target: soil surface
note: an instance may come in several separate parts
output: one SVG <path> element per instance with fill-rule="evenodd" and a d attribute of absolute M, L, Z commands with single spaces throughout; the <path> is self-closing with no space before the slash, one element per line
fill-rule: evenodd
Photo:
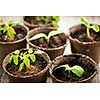
<path fill-rule="evenodd" d="M 84 69 L 85 73 L 81 76 L 83 77 L 79 77 L 74 74 L 73 75 L 72 71 L 69 78 L 66 70 L 66 73 L 64 70 L 66 69 L 62 68 L 55 69 L 55 67 L 53 70 L 53 74 L 56 78 L 61 80 L 64 81 L 71 82 L 80 81 L 89 77 L 97 70 L 95 69 L 93 64 L 88 60 L 78 56 L 75 57 L 70 57 L 65 61 L 62 63 L 61 63 L 58 65 L 56 66 L 67 64 L 69 64 L 69 66 L 79 65 L 80 66 Z"/>
<path fill-rule="evenodd" d="M 15 39 L 14 40 L 10 40 L 6 32 L 4 34 L 1 30 L 0 35 L 0 41 L 3 42 L 7 42 L 16 41 L 21 39 L 25 37 L 27 33 L 27 31 L 23 26 L 19 25 L 13 27 L 16 33 L 15 35 Z"/>
<path fill-rule="evenodd" d="M 45 59 L 41 56 L 43 55 L 36 55 L 36 59 L 37 59 L 35 63 L 30 62 L 32 63 L 31 64 L 30 68 L 26 68 L 26 65 L 24 68 L 21 72 L 19 70 L 18 72 L 19 65 L 16 66 L 13 62 L 10 64 L 8 64 L 6 68 L 8 72 L 12 73 L 13 75 L 22 76 L 27 76 L 35 74 L 39 72 L 44 69 L 47 65 L 47 61 L 45 61 Z"/>
<path fill-rule="evenodd" d="M 46 40 L 43 38 L 42 38 L 35 40 L 31 41 L 31 43 L 37 46 L 44 48 L 56 48 L 64 45 L 65 43 L 66 45 L 66 35 L 64 33 L 60 33 L 62 34 L 56 35 L 51 37 L 49 43 L 46 41 L 48 40 Z"/>
<path fill-rule="evenodd" d="M 71 30 L 71 37 L 74 38 L 78 39 L 79 41 L 81 41 L 81 42 L 93 42 L 93 41 L 100 41 L 100 32 L 95 32 L 94 30 L 90 29 L 90 34 L 92 38 L 92 40 L 91 39 L 87 38 L 87 35 L 86 35 L 86 27 L 84 25 L 82 25 L 76 28 L 80 28 L 80 29 L 76 29 L 75 30 L 73 29 Z M 76 30 L 76 31 L 75 31 Z"/>

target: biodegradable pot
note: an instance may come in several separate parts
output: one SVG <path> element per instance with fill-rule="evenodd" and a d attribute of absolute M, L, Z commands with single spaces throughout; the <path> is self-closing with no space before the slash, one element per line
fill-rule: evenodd
<path fill-rule="evenodd" d="M 62 55 L 54 59 L 51 63 L 51 67 L 49 68 L 49 72 L 52 78 L 53 82 L 58 83 L 84 83 L 93 82 L 93 81 L 96 77 L 97 70 L 97 66 L 96 62 L 89 57 L 85 55 L 79 54 L 72 54 L 68 55 Z M 65 65 L 63 64 L 69 64 L 71 66 L 78 65 L 82 67 L 83 69 L 84 67 L 85 72 L 87 69 L 88 75 L 87 74 L 84 76 L 85 77 L 77 80 L 78 81 L 74 80 L 74 81 L 69 78 L 69 79 L 64 80 L 60 79 L 61 78 L 64 77 L 60 75 L 62 74 L 61 73 L 60 71 L 58 76 L 58 74 L 54 74 L 54 69 L 59 66 L 61 65 Z M 57 77 L 61 77 L 59 78 Z"/>
<path fill-rule="evenodd" d="M 9 82 L 12 83 L 42 83 L 46 82 L 47 75 L 47 71 L 50 65 L 50 58 L 49 57 L 45 52 L 41 55 L 43 58 L 47 63 L 46 67 L 44 68 L 42 68 L 44 69 L 39 72 L 35 74 L 27 75 L 19 76 L 21 75 L 15 75 L 11 73 L 7 70 L 8 59 L 11 55 L 13 52 L 11 53 L 4 58 L 6 59 L 4 59 L 2 64 L 4 72 L 7 74 Z M 26 49 L 20 49 L 23 50 L 28 50 Z"/>
<path fill-rule="evenodd" d="M 39 49 L 44 51 L 49 55 L 51 60 L 55 59 L 54 58 L 63 54 L 65 49 L 66 45 L 67 37 L 66 36 L 64 33 L 65 37 L 63 38 L 66 38 L 65 40 L 65 44 L 59 47 L 55 48 L 46 48 L 40 47 L 34 44 L 29 41 L 29 38 L 37 34 L 42 33 L 47 33 L 56 29 L 52 27 L 38 27 L 40 28 L 36 28 L 30 31 L 27 36 L 26 39 L 29 45 L 29 47 L 31 47 L 35 49 Z"/>
<path fill-rule="evenodd" d="M 24 48 L 26 47 L 26 36 L 25 37 L 19 40 L 8 42 L 1 42 L 0 40 L 0 66 L 2 66 L 2 62 L 4 58 L 6 55 L 14 50 Z M 23 27 L 24 30 L 26 35 L 27 35 L 28 30 L 27 27 L 26 27 L 23 25 L 20 26 Z"/>
<path fill-rule="evenodd" d="M 49 23 L 50 24 L 42 24 L 36 23 L 38 24 L 32 24 L 27 21 L 26 20 L 27 17 L 33 17 L 31 18 L 35 19 L 33 18 L 37 16 L 23 16 L 23 22 L 30 30 L 34 28 L 40 27 L 44 27 L 53 26 Z"/>
<path fill-rule="evenodd" d="M 86 30 L 85 26 L 84 26 L 81 24 L 77 25 L 76 25 L 70 28 L 69 31 L 69 37 L 71 45 L 71 49 L 73 53 L 81 53 L 87 55 L 93 59 L 98 63 L 99 63 L 100 59 L 100 41 L 86 42 L 82 42 L 77 39 L 78 38 L 73 38 L 72 35 L 73 33 L 77 33 L 77 32 Z"/>

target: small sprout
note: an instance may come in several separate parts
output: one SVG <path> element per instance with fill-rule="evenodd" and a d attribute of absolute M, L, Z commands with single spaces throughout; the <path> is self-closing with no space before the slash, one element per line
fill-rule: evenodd
<path fill-rule="evenodd" d="M 18 50 L 14 51 L 14 54 L 19 54 L 20 52 L 21 51 Z"/>
<path fill-rule="evenodd" d="M 40 50 L 36 50 L 35 49 L 34 54 L 43 54 L 45 52 Z"/>
<path fill-rule="evenodd" d="M 65 72 L 67 73 L 68 71 L 68 77 L 70 77 L 70 73 L 72 72 L 74 74 L 79 77 L 82 77 L 83 73 L 85 72 L 83 68 L 82 67 L 78 65 L 73 65 L 75 66 L 71 67 L 67 64 L 66 65 L 62 65 L 55 68 L 54 70 L 58 69 L 59 68 L 65 68 Z"/>
<path fill-rule="evenodd" d="M 31 47 L 28 51 L 28 53 L 31 53 L 29 54 L 33 53 L 33 51 Z"/>
<path fill-rule="evenodd" d="M 17 25 L 19 23 L 16 23 L 11 20 L 12 21 L 10 21 L 5 24 L 4 24 L 3 28 L 1 24 L 0 29 L 1 32 L 2 30 L 2 33 L 5 33 L 5 31 L 8 36 L 10 40 L 14 40 L 14 38 L 16 33 L 13 27 Z"/>
<path fill-rule="evenodd" d="M 90 25 L 90 24 L 86 18 L 82 17 L 81 16 L 80 22 L 84 25 L 86 26 L 87 30 L 87 38 L 91 39 L 92 41 L 92 38 L 90 34 L 90 31 L 88 30 L 92 29 L 96 32 L 99 32 L 100 30 L 99 26 L 96 24 Z"/>
<path fill-rule="evenodd" d="M 29 41 L 35 40 L 41 38 L 45 38 L 45 41 L 46 39 L 48 43 L 49 42 L 51 37 L 57 35 L 61 34 L 62 33 L 64 32 L 61 30 L 57 30 L 59 31 L 52 31 L 48 33 L 48 37 L 45 33 L 40 33 L 30 38 Z"/>
<path fill-rule="evenodd" d="M 57 28 L 59 28 L 58 22 L 60 21 L 60 17 L 58 16 L 52 16 L 52 22 L 51 20 L 52 25 L 56 27 Z"/>
<path fill-rule="evenodd" d="M 54 27 L 59 28 L 58 22 L 60 21 L 60 17 L 58 16 L 36 16 L 36 21 L 41 21 L 45 23 L 43 24 L 49 24 L 49 23 L 54 26 Z"/>
<path fill-rule="evenodd" d="M 18 59 L 20 51 L 19 50 L 15 50 L 17 51 L 14 51 L 13 56 L 12 54 L 8 60 L 8 63 L 11 63 L 13 59 L 14 64 L 17 65 L 18 65 Z"/>
<path fill-rule="evenodd" d="M 22 68 L 23 70 L 25 66 L 28 68 L 30 68 L 31 61 L 33 64 L 36 60 L 36 54 L 40 54 L 44 53 L 44 52 L 40 50 L 35 50 L 34 53 L 31 47 L 30 49 L 27 50 L 29 51 L 23 52 L 18 51 L 20 50 L 15 50 L 11 56 L 9 57 L 8 62 L 9 64 L 12 63 L 12 60 L 14 64 L 18 66 L 19 66 L 19 67 L 18 71 L 22 71 Z"/>

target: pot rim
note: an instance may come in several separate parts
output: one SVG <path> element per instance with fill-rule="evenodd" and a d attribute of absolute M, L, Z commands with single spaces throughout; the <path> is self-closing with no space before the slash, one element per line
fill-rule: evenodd
<path fill-rule="evenodd" d="M 52 73 L 54 68 L 55 68 L 55 65 L 52 64 L 56 63 L 54 62 L 58 60 L 56 59 L 64 58 L 62 57 L 74 56 L 78 55 L 82 57 L 84 57 L 88 59 L 95 65 L 94 68 L 96 69 L 93 74 L 89 77 L 79 81 L 75 81 L 71 82 L 70 83 L 80 83 L 85 82 L 90 80 L 96 75 L 98 67 L 97 69 L 97 65 L 98 66 L 96 62 L 91 58 L 85 55 L 76 53 L 72 53 L 74 54 L 63 55 L 56 57 L 52 62 L 51 60 L 50 66 L 52 66 L 53 65 L 54 67 L 53 68 L 51 67 L 49 68 L 49 72 L 52 78 L 57 81 L 63 83 L 68 83 L 70 82 L 65 81 L 61 80 L 55 77 Z"/>
<path fill-rule="evenodd" d="M 11 73 L 9 71 L 7 71 L 6 67 L 7 67 L 7 61 L 9 57 L 14 51 L 9 54 L 4 59 L 2 63 L 2 66 L 4 70 L 9 76 L 16 77 L 16 78 L 23 78 L 24 79 L 24 78 L 30 78 L 30 77 L 34 77 L 40 75 L 42 72 L 47 71 L 50 66 L 50 62 L 52 61 L 50 60 L 49 56 L 44 52 L 45 55 L 45 54 L 48 60 L 48 63 L 47 66 L 42 70 L 41 71 L 35 74 L 32 75 L 28 75 L 28 76 L 18 76 L 18 75 L 15 75 Z M 29 50 L 25 48 L 19 49 L 21 51 L 21 50 Z M 36 48 L 35 50 L 37 50 Z M 5 64 L 6 63 L 6 64 Z M 6 65 L 6 66 L 5 66 Z"/>
<path fill-rule="evenodd" d="M 18 24 L 20 25 L 24 28 L 25 28 L 27 32 L 26 33 L 25 37 L 24 37 L 21 39 L 14 41 L 8 42 L 4 42 L 0 41 L 0 44 L 15 44 L 20 42 L 26 39 L 27 34 L 29 30 L 23 23 Z"/>
<path fill-rule="evenodd" d="M 45 48 L 35 45 L 28 40 L 30 39 L 28 39 L 31 33 L 37 30 L 43 29 L 47 28 L 45 29 L 52 29 L 52 30 L 56 28 L 50 27 L 38 27 L 40 28 L 36 28 L 28 32 L 27 37 L 26 35 L 26 39 L 27 43 L 33 47 L 37 48 L 38 49 L 42 49 L 40 50 L 47 51 L 58 50 L 63 48 L 66 47 L 67 43 L 67 37 L 65 33 L 64 33 L 66 37 L 66 43 L 63 45 L 59 47 L 53 48 Z"/>
<path fill-rule="evenodd" d="M 83 24 L 76 24 L 78 25 L 73 25 L 73 26 L 69 28 L 68 33 L 68 37 L 69 39 L 79 43 L 79 44 L 88 45 L 94 45 L 97 44 L 95 45 L 100 45 L 100 41 L 87 42 L 82 42 L 75 38 L 72 38 L 71 35 L 71 29 L 82 25 Z"/>

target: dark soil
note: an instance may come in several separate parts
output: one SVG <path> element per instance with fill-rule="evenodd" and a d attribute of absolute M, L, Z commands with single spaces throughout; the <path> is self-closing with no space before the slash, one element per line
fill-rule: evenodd
<path fill-rule="evenodd" d="M 79 77 L 74 74 L 71 72 L 70 77 L 68 77 L 67 70 L 65 73 L 64 68 L 60 68 L 56 69 L 55 70 L 56 66 L 53 70 L 53 74 L 56 78 L 61 80 L 64 81 L 71 82 L 75 82 L 83 80 L 91 76 L 96 70 L 94 67 L 94 65 L 88 60 L 78 56 L 74 57 L 70 57 L 65 60 L 67 61 L 65 61 L 62 63 L 61 63 L 58 65 L 57 66 L 65 64 L 69 64 L 69 66 L 79 65 L 80 66 L 85 70 L 85 73 L 81 76 L 83 77 Z"/>
<path fill-rule="evenodd" d="M 36 57 L 37 61 L 34 63 L 31 62 L 31 65 L 29 69 L 27 69 L 25 65 L 24 69 L 20 72 L 19 70 L 18 72 L 19 65 L 16 66 L 13 62 L 10 64 L 8 64 L 6 68 L 8 72 L 12 73 L 13 75 L 22 76 L 27 76 L 31 75 L 36 74 L 42 70 L 47 66 L 47 61 L 45 61 L 45 59 L 41 56 L 43 55 L 36 55 Z"/>
<path fill-rule="evenodd" d="M 24 19 L 24 21 L 28 22 L 29 24 L 36 25 L 34 24 L 41 25 L 46 23 L 42 21 L 36 21 L 36 16 L 25 16 Z"/>
<path fill-rule="evenodd" d="M 66 45 L 66 37 L 64 33 L 60 33 L 62 34 L 56 35 L 51 37 L 49 43 L 47 42 L 48 41 L 43 38 L 38 39 L 30 42 L 32 42 L 32 44 L 33 44 L 40 47 L 45 48 L 56 48 L 64 45 L 65 43 Z"/>
<path fill-rule="evenodd" d="M 16 41 L 21 39 L 25 37 L 27 33 L 27 31 L 23 26 L 19 25 L 13 27 L 16 33 L 15 35 L 15 39 L 14 40 L 10 40 L 6 32 L 4 34 L 1 30 L 0 35 L 0 41 L 3 42 L 7 42 Z"/>
<path fill-rule="evenodd" d="M 80 26 L 76 28 L 80 28 L 81 29 L 77 29 L 73 30 L 75 29 L 71 30 L 71 37 L 74 38 L 75 38 L 82 42 L 87 42 L 100 41 L 100 32 L 95 32 L 94 30 L 90 29 L 90 34 L 92 38 L 92 40 L 88 38 L 87 39 L 86 32 L 86 27 L 83 25 Z M 75 32 L 75 30 L 76 30 L 76 31 Z"/>

